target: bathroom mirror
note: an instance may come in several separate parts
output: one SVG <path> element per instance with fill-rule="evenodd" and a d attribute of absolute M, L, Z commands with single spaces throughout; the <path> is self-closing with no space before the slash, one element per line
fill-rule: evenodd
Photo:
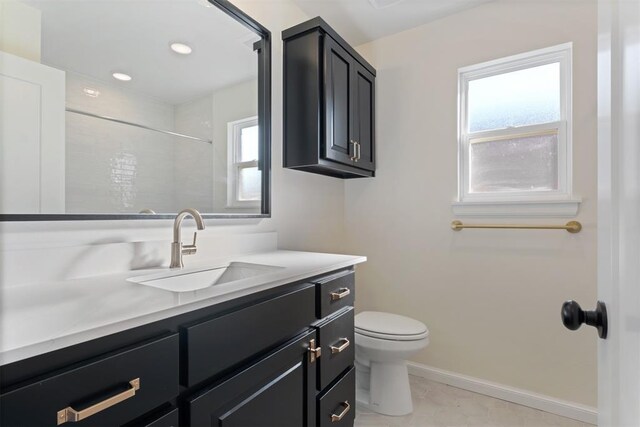
<path fill-rule="evenodd" d="M 270 215 L 270 32 L 226 0 L 6 0 L 0 6 L 0 69 L 0 221 L 171 218 L 184 207 L 196 208 L 206 217 L 262 217 Z"/>

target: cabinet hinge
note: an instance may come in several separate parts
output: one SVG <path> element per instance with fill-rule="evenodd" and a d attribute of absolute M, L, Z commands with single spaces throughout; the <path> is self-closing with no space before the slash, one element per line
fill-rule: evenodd
<path fill-rule="evenodd" d="M 314 363 L 321 355 L 321 347 L 317 347 L 316 344 L 316 340 L 312 338 L 309 342 L 308 353 L 309 351 L 309 363 Z"/>

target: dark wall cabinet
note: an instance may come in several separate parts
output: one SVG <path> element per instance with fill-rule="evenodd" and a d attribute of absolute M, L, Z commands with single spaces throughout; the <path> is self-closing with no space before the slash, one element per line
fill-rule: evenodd
<path fill-rule="evenodd" d="M 284 52 L 284 167 L 343 178 L 372 177 L 375 172 L 375 70 L 325 22 L 319 17 L 283 31 Z"/>
<path fill-rule="evenodd" d="M 355 414 L 353 319 L 354 272 L 347 269 L 234 300 L 0 367 L 0 425 L 8 427 L 69 425 L 88 426 L 142 426 L 165 427 L 194 426 L 249 427 L 352 426 Z"/>

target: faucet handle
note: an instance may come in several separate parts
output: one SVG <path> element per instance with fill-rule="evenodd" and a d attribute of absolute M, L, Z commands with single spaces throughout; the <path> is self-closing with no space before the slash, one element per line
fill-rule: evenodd
<path fill-rule="evenodd" d="M 183 255 L 191 255 L 196 253 L 197 251 L 196 242 L 197 236 L 197 232 L 194 232 L 193 243 L 190 245 L 183 245 L 182 247 L 182 251 Z"/>

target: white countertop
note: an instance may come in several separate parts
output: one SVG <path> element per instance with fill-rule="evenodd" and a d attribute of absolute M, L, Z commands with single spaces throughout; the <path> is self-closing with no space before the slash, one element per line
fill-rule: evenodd
<path fill-rule="evenodd" d="M 232 261 L 277 266 L 282 268 L 260 275 L 196 291 L 177 293 L 130 282 L 125 279 L 168 270 L 163 268 L 130 271 L 123 273 L 88 277 L 51 283 L 0 288 L 0 366 L 100 337 L 282 285 L 364 262 L 367 257 L 292 251 L 275 251 L 263 253 L 213 259 L 208 262 L 190 265 L 189 258 L 185 258 L 186 270 L 225 265 Z"/>

